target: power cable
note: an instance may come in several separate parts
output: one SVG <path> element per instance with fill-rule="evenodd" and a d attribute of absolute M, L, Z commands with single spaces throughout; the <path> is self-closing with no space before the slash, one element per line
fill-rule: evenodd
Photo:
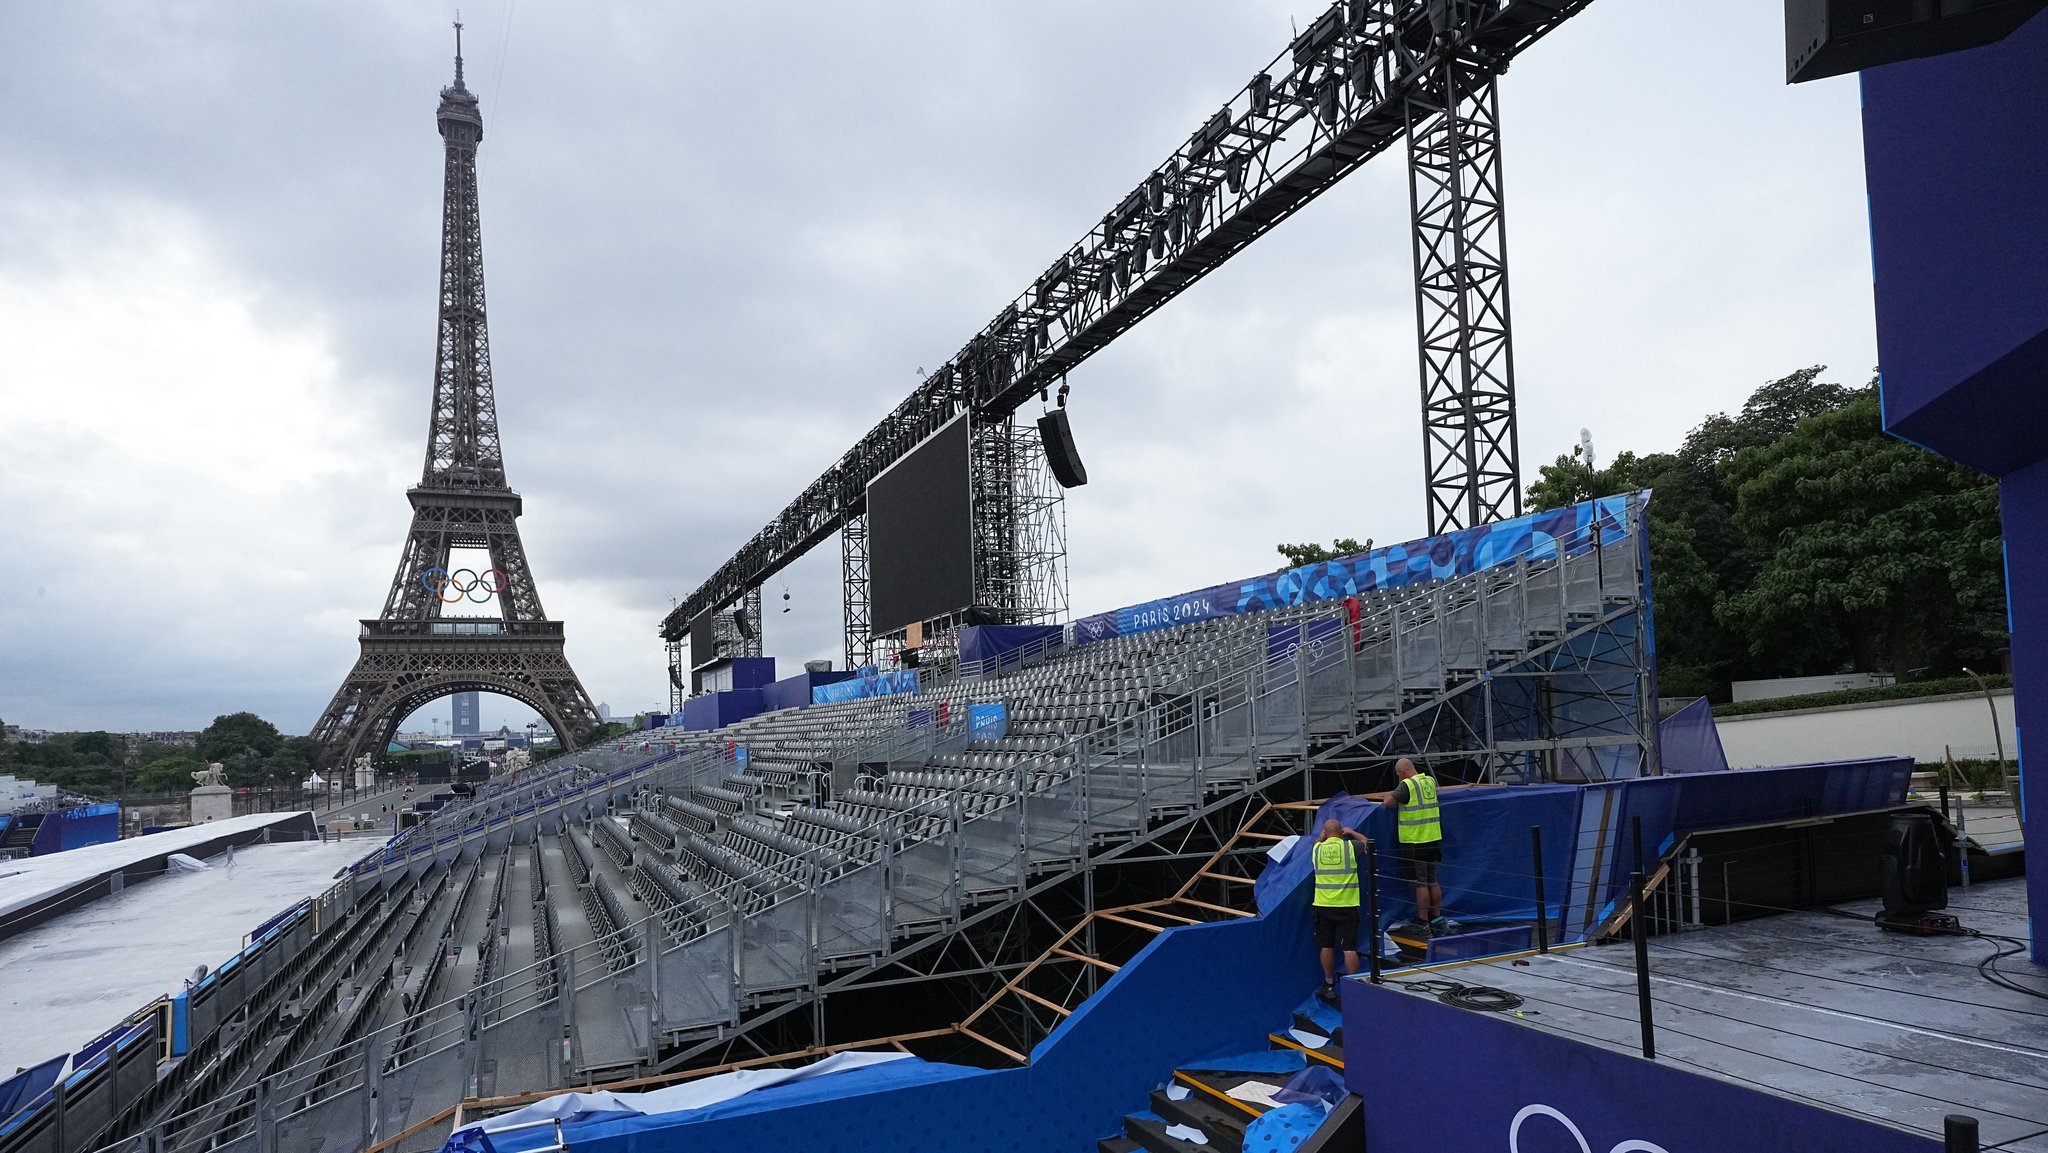
<path fill-rule="evenodd" d="M 1443 1003 L 1455 1007 L 1474 1011 L 1491 1012 L 1513 1011 L 1525 1003 L 1521 996 L 1495 987 L 1463 984 L 1452 980 L 1403 981 L 1402 987 L 1434 995 Z"/>

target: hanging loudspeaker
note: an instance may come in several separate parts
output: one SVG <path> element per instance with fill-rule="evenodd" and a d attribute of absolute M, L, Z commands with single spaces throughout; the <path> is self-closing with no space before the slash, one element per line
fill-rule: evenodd
<path fill-rule="evenodd" d="M 1048 464 L 1062 489 L 1078 487 L 1088 483 L 1085 467 L 1074 445 L 1066 410 L 1059 408 L 1039 418 L 1037 422 Z"/>
<path fill-rule="evenodd" d="M 748 618 L 748 614 L 744 608 L 732 609 L 732 618 L 739 635 L 744 639 L 753 639 L 754 631 Z"/>

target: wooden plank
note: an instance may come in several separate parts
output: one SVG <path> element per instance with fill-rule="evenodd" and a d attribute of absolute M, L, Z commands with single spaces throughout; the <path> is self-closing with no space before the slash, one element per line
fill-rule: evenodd
<path fill-rule="evenodd" d="M 1252 1104 L 1230 1096 L 1226 1093 L 1215 1088 L 1184 1072 L 1176 1070 L 1175 1079 L 1182 1084 L 1204 1093 L 1218 1101 L 1256 1118 L 1263 1115 L 1263 1111 Z"/>
<path fill-rule="evenodd" d="M 1254 913 L 1214 904 L 1189 897 L 1181 896 L 1172 899 L 1176 902 L 1203 908 L 1241 918 L 1254 917 Z"/>
<path fill-rule="evenodd" d="M 1119 966 L 1114 965 L 1107 962 L 1062 948 L 1055 948 L 1050 952 L 1075 960 L 1099 967 L 1113 973 L 1119 971 Z"/>
<path fill-rule="evenodd" d="M 362 1153 L 383 1153 L 439 1123 L 451 1120 L 461 1106 L 457 1105 L 446 1108 L 383 1141 L 367 1147 Z"/>
<path fill-rule="evenodd" d="M 1136 920 L 1111 913 L 1096 913 L 1097 917 L 1103 920 L 1119 923 L 1154 933 L 1164 932 L 1166 927 L 1144 923 Z"/>
<path fill-rule="evenodd" d="M 1253 878 L 1236 876 L 1212 872 L 1204 869 L 1197 876 L 1247 885 L 1254 885 L 1257 881 Z"/>
<path fill-rule="evenodd" d="M 1299 1051 L 1312 1058 L 1341 1070 L 1344 1066 L 1344 1061 L 1319 1050 L 1309 1048 L 1294 1041 L 1291 1037 L 1279 1034 L 1269 1034 L 1269 1042 L 1284 1048 Z"/>
<path fill-rule="evenodd" d="M 1029 1058 L 1015 1051 L 962 1026 L 959 1032 L 1009 1057 L 1021 1065 L 1029 1065 Z"/>
<path fill-rule="evenodd" d="M 1029 1000 L 1058 1013 L 1062 1016 L 1070 1016 L 1073 1011 L 1048 999 L 1023 988 L 1014 990 L 1017 994 Z"/>
<path fill-rule="evenodd" d="M 1150 906 L 1138 906 L 1128 911 L 1142 912 L 1146 915 L 1172 921 L 1183 924 L 1202 924 L 1206 922 L 1172 913 Z"/>

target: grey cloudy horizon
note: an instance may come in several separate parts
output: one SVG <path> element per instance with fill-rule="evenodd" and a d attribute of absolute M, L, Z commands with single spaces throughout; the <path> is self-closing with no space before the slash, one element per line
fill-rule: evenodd
<path fill-rule="evenodd" d="M 481 192 L 494 369 L 506 459 L 540 593 L 592 697 L 625 714 L 665 701 L 659 618 L 1073 241 L 1325 5 L 1283 0 L 591 6 L 465 3 L 467 84 L 482 100 Z M 401 3 L 131 6 L 88 0 L 15 9 L 0 67 L 0 542 L 0 719 L 44 729 L 186 729 L 243 708 L 304 733 L 354 660 L 356 623 L 383 604 L 425 449 L 442 171 L 432 112 L 452 70 L 447 10 Z M 1523 470 L 1526 479 L 1590 428 L 1602 455 L 1670 448 L 1708 413 L 1736 408 L 1755 385 L 1815 362 L 1858 384 L 1876 362 L 1855 79 L 1784 86 L 1781 7 L 1773 0 L 1697 5 L 1601 0 L 1518 60 L 1501 84 Z M 1074 431 L 1092 480 L 1067 500 L 1073 610 L 1086 613 L 1273 569 L 1278 540 L 1417 537 L 1424 531 L 1406 178 L 1398 150 L 1371 163 L 1072 374 Z M 838 554 L 829 541 L 766 587 L 768 651 L 791 662 L 839 656 Z M 486 722 L 529 716 L 506 701 Z"/>

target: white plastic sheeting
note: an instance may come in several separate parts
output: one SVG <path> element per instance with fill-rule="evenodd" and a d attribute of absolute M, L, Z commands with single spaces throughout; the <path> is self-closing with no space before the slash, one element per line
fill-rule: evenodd
<path fill-rule="evenodd" d="M 773 1086 L 845 1071 L 914 1058 L 902 1053 L 844 1052 L 795 1069 L 763 1069 L 741 1070 L 641 1093 L 597 1092 L 559 1094 L 523 1108 L 462 1127 L 457 1133 L 473 1129 L 488 1133 L 590 1114 L 619 1113 L 662 1115 L 690 1111 Z"/>
<path fill-rule="evenodd" d="M 332 886 L 334 872 L 362 856 L 371 843 L 357 840 L 342 842 L 287 842 L 238 848 L 231 868 L 221 854 L 200 871 L 164 873 L 0 942 L 0 1072 L 76 1050 L 152 999 L 176 991 L 198 966 L 216 967 L 241 949 L 246 935 L 273 915 Z M 169 833 L 22 861 L 51 863 L 122 845 L 145 844 Z"/>
<path fill-rule="evenodd" d="M 298 813 L 267 813 L 250 815 L 14 861 L 0 862 L 0 917 L 95 877 L 170 852 L 179 852 L 229 834 L 256 830 L 298 817 Z M 361 856 L 375 846 L 357 840 L 351 844 L 352 858 Z"/>

